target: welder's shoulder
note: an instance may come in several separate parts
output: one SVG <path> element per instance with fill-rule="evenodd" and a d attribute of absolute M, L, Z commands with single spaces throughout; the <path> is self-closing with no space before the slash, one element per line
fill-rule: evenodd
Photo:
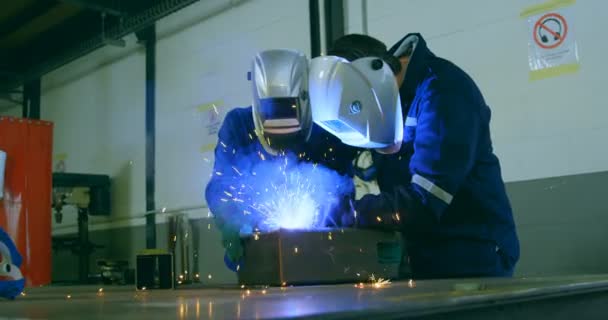
<path fill-rule="evenodd" d="M 252 113 L 252 107 L 244 107 L 240 108 L 234 108 L 227 113 L 223 121 L 222 126 L 222 130 L 228 130 L 235 133 L 240 132 L 247 132 L 252 131 L 254 127 Z"/>
<path fill-rule="evenodd" d="M 427 94 L 438 96 L 444 100 L 456 101 L 460 101 L 463 106 L 467 106 L 475 109 L 484 105 L 483 97 L 478 87 L 475 82 L 468 73 L 450 61 L 440 58 L 435 58 L 429 69 L 429 75 L 424 82 L 424 88 Z"/>

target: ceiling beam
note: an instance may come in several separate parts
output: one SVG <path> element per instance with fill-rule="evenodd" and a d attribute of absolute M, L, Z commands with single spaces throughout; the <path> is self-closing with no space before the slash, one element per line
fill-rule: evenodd
<path fill-rule="evenodd" d="M 100 24 L 100 15 L 90 12 L 85 12 L 75 18 L 83 19 L 89 13 L 95 16 L 87 18 L 89 23 L 83 22 L 72 27 L 72 32 L 66 33 L 72 35 L 68 37 L 64 36 L 56 37 L 46 34 L 43 40 L 29 47 L 26 51 L 33 56 L 26 57 L 14 62 L 15 64 L 29 66 L 23 73 L 21 79 L 14 79 L 6 81 L 0 80 L 0 90 L 9 90 L 19 86 L 25 82 L 36 78 L 89 53 L 105 45 L 104 40 L 101 35 Z M 151 25 L 156 21 L 199 0 L 146 0 L 148 7 L 139 10 L 126 16 L 123 21 L 114 17 L 114 22 L 107 25 L 106 38 L 111 39 L 120 39 L 128 34 L 140 31 Z M 44 40 L 53 42 L 53 47 L 60 49 L 56 52 L 49 52 L 50 44 Z M 78 30 L 77 35 L 74 34 L 74 30 Z M 133 0 L 133 4 L 140 2 Z M 69 25 L 64 23 L 63 28 Z"/>
<path fill-rule="evenodd" d="M 61 0 L 64 2 L 69 3 L 91 10 L 105 13 L 111 15 L 120 16 L 127 12 L 124 9 L 122 5 L 121 7 L 120 1 L 114 0 Z"/>
<path fill-rule="evenodd" d="M 33 5 L 23 10 L 18 14 L 14 16 L 7 19 L 4 22 L 0 23 L 0 38 L 11 34 L 17 31 L 25 26 L 32 20 L 38 17 L 43 15 L 57 5 L 56 1 L 41 0 L 39 1 L 35 1 Z"/>

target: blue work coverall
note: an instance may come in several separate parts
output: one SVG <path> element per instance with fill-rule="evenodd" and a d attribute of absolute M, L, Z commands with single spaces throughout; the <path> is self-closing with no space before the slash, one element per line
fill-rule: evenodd
<path fill-rule="evenodd" d="M 392 51 L 408 37 L 415 36 L 420 38 L 410 59 L 400 93 L 404 116 L 404 139 L 400 151 L 395 154 L 380 154 L 374 151 L 373 160 L 381 195 L 367 195 L 357 203 L 357 210 L 361 211 L 367 224 L 378 226 L 396 225 L 403 230 L 407 241 L 407 257 L 414 278 L 438 278 L 498 276 L 511 276 L 519 256 L 519 244 L 511 209 L 501 174 L 499 161 L 493 152 L 490 131 L 490 111 L 479 89 L 469 75 L 452 63 L 436 56 L 428 49 L 424 40 L 419 34 L 410 34 L 397 43 Z"/>
<path fill-rule="evenodd" d="M 229 185 L 234 179 L 238 180 L 238 172 L 249 172 L 257 161 L 274 159 L 275 156 L 268 153 L 256 137 L 251 107 L 233 109 L 226 116 L 218 134 L 218 143 L 215 149 L 214 173 L 206 188 L 205 196 L 210 211 L 214 214 L 217 226 L 224 232 L 229 229 L 236 233 L 242 228 L 244 224 L 255 225 L 255 221 L 247 221 L 239 204 L 232 201 L 227 202 L 220 200 L 225 197 L 224 191 L 229 191 Z M 356 154 L 356 149 L 342 144 L 340 140 L 313 124 L 312 132 L 308 141 L 293 145 L 290 149 L 285 151 L 298 156 L 300 160 L 319 164 L 335 171 L 341 175 L 353 176 L 352 162 Z M 354 182 L 350 187 L 354 191 Z"/>

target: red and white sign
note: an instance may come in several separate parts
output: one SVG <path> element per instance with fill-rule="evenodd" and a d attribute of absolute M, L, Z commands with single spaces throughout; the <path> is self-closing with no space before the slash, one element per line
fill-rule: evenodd
<path fill-rule="evenodd" d="M 572 20 L 572 6 L 557 8 L 552 10 L 531 15 L 527 17 L 529 40 L 529 65 L 532 72 L 536 71 L 568 65 L 578 64 L 578 50 L 574 35 Z"/>

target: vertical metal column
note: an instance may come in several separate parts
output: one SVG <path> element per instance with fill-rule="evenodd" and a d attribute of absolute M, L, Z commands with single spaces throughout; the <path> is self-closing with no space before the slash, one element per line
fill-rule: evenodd
<path fill-rule="evenodd" d="M 145 42 L 145 76 L 146 80 L 145 93 L 145 130 L 146 134 L 145 155 L 145 174 L 146 206 L 146 212 L 153 212 L 155 209 L 155 125 L 156 117 L 155 106 L 156 84 L 156 37 L 155 26 L 153 24 L 137 34 L 138 38 Z M 156 247 L 156 218 L 154 213 L 149 213 L 146 217 L 146 248 L 151 249 Z"/>
<path fill-rule="evenodd" d="M 309 6 L 310 28 L 311 52 L 311 58 L 318 57 L 321 53 L 321 42 L 320 19 L 320 13 L 319 0 L 309 0 Z"/>
<path fill-rule="evenodd" d="M 25 118 L 36 119 L 40 119 L 40 113 L 41 91 L 41 80 L 42 79 L 38 78 L 24 84 L 23 89 L 22 112 L 22 117 Z"/>
<path fill-rule="evenodd" d="M 334 41 L 341 37 L 345 34 L 345 24 L 344 0 L 325 0 L 325 24 L 326 44 L 326 48 L 331 48 Z"/>

